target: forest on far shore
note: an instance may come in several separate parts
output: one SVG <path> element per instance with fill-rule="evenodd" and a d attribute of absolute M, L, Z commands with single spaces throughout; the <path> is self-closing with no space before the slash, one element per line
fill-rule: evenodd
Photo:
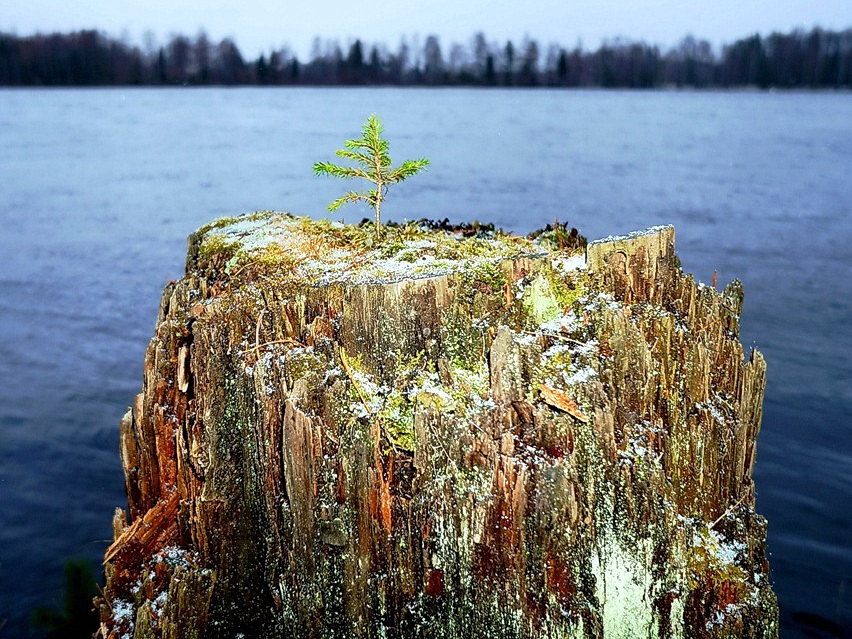
<path fill-rule="evenodd" d="M 852 28 L 836 32 L 818 28 L 767 35 L 752 34 L 716 50 L 709 42 L 689 36 L 668 50 L 644 42 L 621 39 L 607 41 L 594 51 L 552 43 L 544 45 L 528 37 L 519 42 L 495 42 L 478 32 L 467 43 L 442 45 L 438 36 L 403 39 L 395 50 L 357 39 L 342 46 L 337 40 L 315 39 L 309 58 L 300 60 L 287 45 L 249 60 L 231 39 L 212 42 L 204 32 L 192 37 L 177 34 L 161 45 L 150 35 L 141 47 L 94 30 L 23 36 L 0 32 L 0 86 L 218 85 L 381 85 L 657 88 L 668 87 L 852 88 Z"/>

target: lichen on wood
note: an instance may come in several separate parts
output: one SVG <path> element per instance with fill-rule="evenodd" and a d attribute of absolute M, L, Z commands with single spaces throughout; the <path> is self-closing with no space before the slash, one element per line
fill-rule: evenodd
<path fill-rule="evenodd" d="M 191 237 L 186 276 L 165 289 L 156 331 L 147 353 L 142 391 L 120 427 L 129 508 L 115 515 L 116 540 L 106 553 L 101 637 L 551 637 L 775 637 L 778 611 L 765 560 L 765 522 L 754 510 L 753 464 L 765 382 L 765 360 L 754 350 L 746 360 L 738 334 L 743 291 L 736 281 L 722 292 L 697 283 L 679 269 L 671 226 L 567 250 L 503 233 L 466 237 L 413 225 L 389 228 L 379 244 L 360 228 L 265 212 L 212 223 Z"/>

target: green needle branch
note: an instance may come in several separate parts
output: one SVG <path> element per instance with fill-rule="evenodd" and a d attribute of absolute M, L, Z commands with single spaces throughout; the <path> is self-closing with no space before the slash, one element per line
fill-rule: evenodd
<path fill-rule="evenodd" d="M 388 185 L 400 182 L 426 168 L 429 164 L 429 159 L 418 159 L 405 161 L 396 168 L 391 168 L 392 163 L 388 153 L 388 142 L 381 137 L 383 130 L 382 124 L 375 115 L 371 115 L 362 129 L 362 138 L 344 141 L 344 148 L 334 152 L 338 157 L 359 163 L 363 168 L 340 166 L 327 162 L 316 162 L 313 168 L 316 175 L 328 175 L 345 179 L 362 178 L 372 183 L 375 188 L 362 192 L 350 191 L 330 204 L 328 210 L 333 211 L 350 202 L 364 201 L 374 208 L 377 228 L 381 228 L 381 205 L 385 198 Z"/>

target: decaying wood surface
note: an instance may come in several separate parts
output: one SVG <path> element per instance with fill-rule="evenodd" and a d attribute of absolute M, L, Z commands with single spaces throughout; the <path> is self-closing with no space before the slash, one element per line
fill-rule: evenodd
<path fill-rule="evenodd" d="M 765 360 L 753 350 L 746 361 L 737 331 L 743 296 L 738 282 L 719 292 L 682 273 L 674 251 L 674 228 L 666 227 L 589 244 L 585 256 L 528 247 L 511 258 L 460 260 L 446 272 L 418 278 L 403 271 L 394 277 L 310 278 L 289 258 L 300 238 L 274 215 L 250 229 L 267 237 L 256 255 L 246 234 L 239 254 L 225 224 L 192 236 L 186 277 L 167 287 L 146 359 L 142 392 L 120 426 L 129 508 L 115 513 L 115 541 L 106 552 L 100 637 L 121 637 L 776 637 L 777 609 L 765 555 L 765 521 L 755 513 L 752 473 L 765 381 Z M 343 270 L 371 253 L 353 250 Z"/>

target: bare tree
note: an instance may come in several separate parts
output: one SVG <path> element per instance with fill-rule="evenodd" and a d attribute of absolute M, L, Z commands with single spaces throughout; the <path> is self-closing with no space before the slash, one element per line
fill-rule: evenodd
<path fill-rule="evenodd" d="M 424 47 L 424 77 L 427 84 L 438 84 L 444 82 L 444 63 L 439 41 L 438 37 L 434 35 L 429 35 L 426 39 Z"/>
<path fill-rule="evenodd" d="M 538 84 L 539 47 L 537 43 L 534 39 L 524 38 L 523 49 L 519 78 L 519 83 L 526 86 L 532 86 Z"/>
<path fill-rule="evenodd" d="M 506 44 L 504 50 L 504 84 L 510 86 L 514 84 L 515 58 L 515 49 L 513 44 L 510 39 Z"/>

